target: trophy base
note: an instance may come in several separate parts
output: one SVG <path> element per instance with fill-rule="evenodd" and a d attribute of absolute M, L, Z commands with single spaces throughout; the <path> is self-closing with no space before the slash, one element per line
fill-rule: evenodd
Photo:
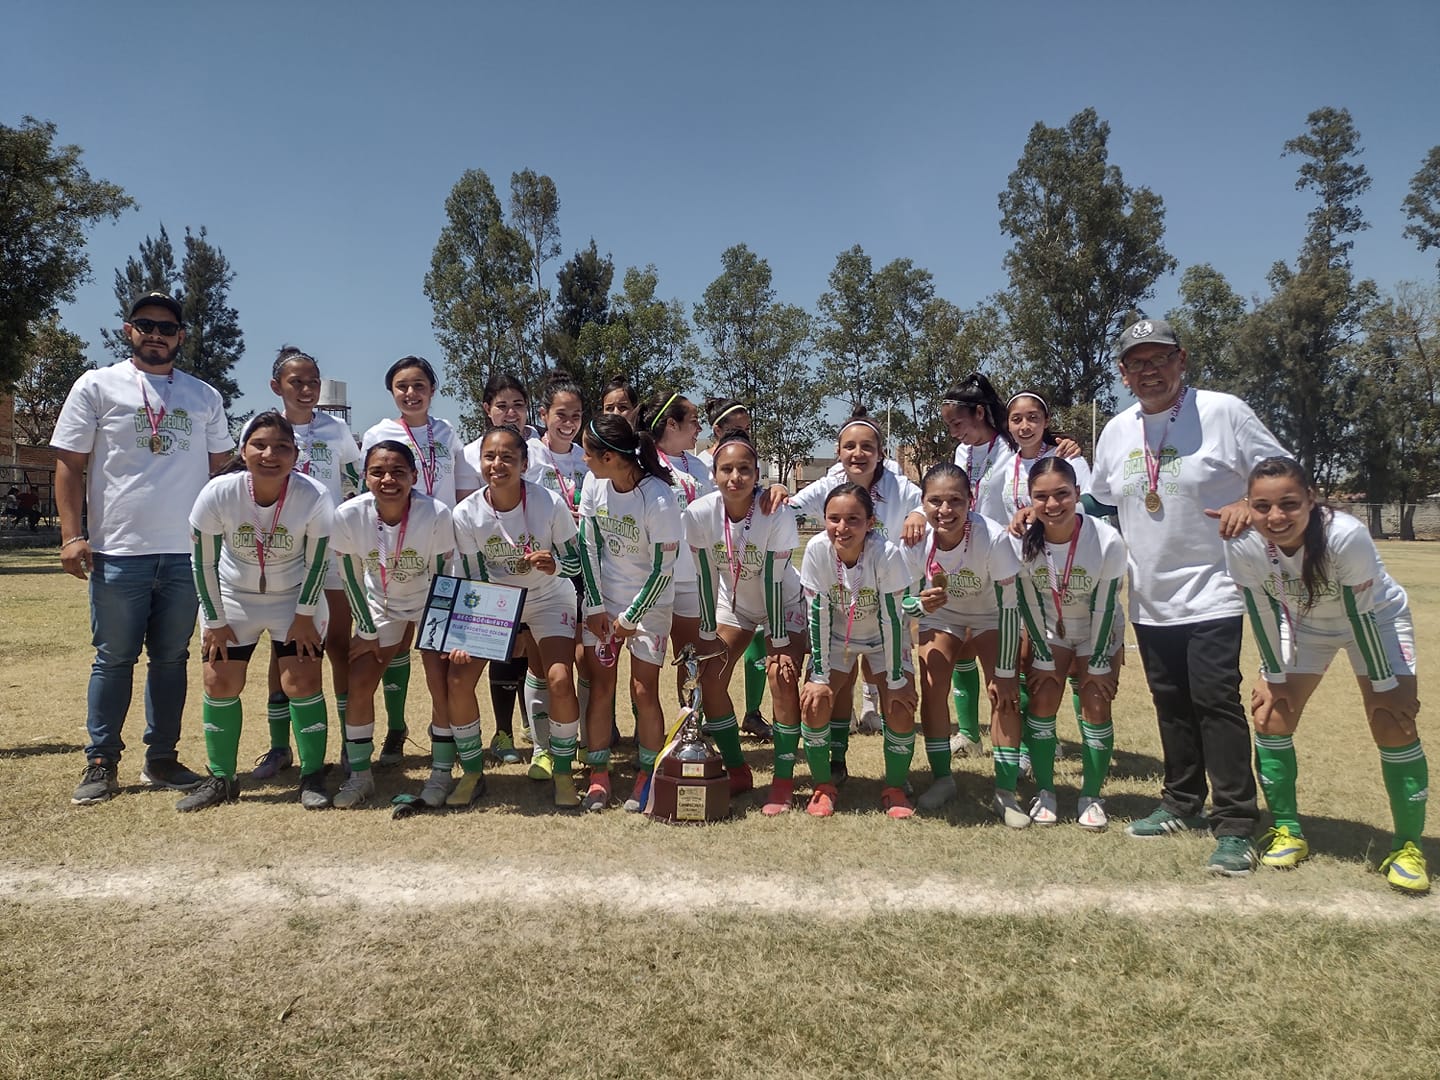
<path fill-rule="evenodd" d="M 653 819 L 678 824 L 704 824 L 724 820 L 730 813 L 729 776 L 725 774 L 709 778 L 674 778 L 661 772 L 653 777 L 654 804 L 650 815 Z"/>

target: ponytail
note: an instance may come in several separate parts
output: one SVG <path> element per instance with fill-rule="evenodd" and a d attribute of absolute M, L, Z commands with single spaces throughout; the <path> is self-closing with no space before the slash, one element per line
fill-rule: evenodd
<path fill-rule="evenodd" d="M 1308 472 L 1296 460 L 1286 457 L 1271 457 L 1261 461 L 1252 469 L 1247 482 L 1247 493 L 1257 479 L 1289 479 L 1301 485 L 1315 504 L 1303 533 L 1303 551 L 1302 582 L 1306 592 L 1301 610 L 1309 611 L 1328 584 L 1328 523 L 1334 512 L 1321 502 Z"/>
<path fill-rule="evenodd" d="M 1008 430 L 1008 418 L 1003 404 L 993 386 L 985 375 L 974 371 L 960 383 L 946 391 L 942 404 L 980 411 L 988 424 L 1012 450 L 1016 445 Z"/>
<path fill-rule="evenodd" d="M 582 445 L 591 453 L 616 453 L 637 465 L 644 474 L 652 476 L 673 487 L 673 474 L 661 463 L 655 440 L 645 431 L 635 431 L 621 416 L 614 414 L 601 414 L 588 421 L 582 430 Z"/>

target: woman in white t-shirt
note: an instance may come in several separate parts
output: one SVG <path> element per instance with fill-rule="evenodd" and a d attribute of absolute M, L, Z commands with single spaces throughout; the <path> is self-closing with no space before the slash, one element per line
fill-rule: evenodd
<path fill-rule="evenodd" d="M 1075 663 L 1081 671 L 1083 782 L 1076 815 L 1081 828 L 1101 830 L 1109 824 L 1100 795 L 1113 752 L 1112 707 L 1124 658 L 1124 616 L 1117 599 L 1127 565 L 1127 551 L 1118 531 L 1098 519 L 1078 513 L 1079 492 L 1075 471 L 1066 459 L 1050 456 L 1032 467 L 1028 486 L 1034 513 L 1021 544 L 1020 608 L 1031 648 L 1025 674 L 1029 702 L 1023 717 L 1037 791 L 1027 816 L 1036 824 L 1052 825 L 1059 821 L 1053 780 L 1056 713 L 1062 696 L 1065 675 Z M 1005 802 L 1000 812 L 1008 824 L 1015 824 L 1014 780 L 1020 766 L 1016 749 L 1015 772 L 1002 770 L 1001 747 L 995 746 L 997 798 Z"/>
<path fill-rule="evenodd" d="M 916 701 L 908 629 L 902 619 L 902 605 L 909 583 L 909 571 L 900 548 L 886 541 L 875 527 L 875 507 L 868 488 L 847 481 L 829 492 L 822 507 L 824 530 L 808 542 L 799 573 L 808 603 L 811 662 L 807 680 L 800 691 L 803 736 L 815 789 L 806 812 L 815 817 L 832 815 L 838 795 L 830 760 L 835 699 L 848 701 L 859 660 L 863 679 L 877 683 L 885 719 L 885 779 L 880 803 L 888 816 L 903 819 L 914 814 L 905 790 L 913 750 Z"/>
<path fill-rule="evenodd" d="M 770 642 L 768 669 L 774 711 L 775 777 L 762 813 L 771 817 L 789 810 L 793 793 L 793 770 L 800 737 L 798 687 L 806 649 L 805 610 L 799 576 L 789 560 L 799 542 L 794 515 L 784 508 L 768 515 L 762 512 L 757 451 L 747 436 L 737 431 L 722 437 L 714 453 L 714 479 L 720 487 L 686 507 L 685 535 L 696 562 L 701 606 L 701 654 L 709 652 L 717 636 L 725 652 L 722 660 L 700 669 L 706 731 L 716 739 L 729 773 L 732 794 L 750 790 L 754 781 L 740 745 L 740 730 L 729 692 L 732 670 L 757 633 Z"/>
<path fill-rule="evenodd" d="M 575 519 L 557 494 L 524 478 L 529 464 L 526 442 L 518 430 L 508 425 L 493 428 L 481 439 L 480 458 L 484 486 L 454 509 L 457 571 L 467 578 L 524 588 L 523 630 L 513 653 L 518 658 L 529 657 L 529 675 L 545 680 L 549 690 L 550 750 L 554 760 L 555 806 L 568 809 L 580 804 L 571 773 L 578 730 L 578 709 L 572 671 L 577 620 L 573 587 L 564 577 L 579 574 L 580 560 Z M 479 717 L 474 691 L 484 660 L 477 663 L 460 650 L 449 652 L 449 716 L 465 776 L 449 800 L 451 805 L 467 805 L 484 792 Z"/>
<path fill-rule="evenodd" d="M 924 542 L 905 550 L 913 587 L 904 604 L 907 613 L 918 619 L 922 725 L 934 782 L 917 800 L 921 809 L 934 811 L 954 799 L 957 790 L 951 772 L 952 745 L 949 734 L 949 697 L 953 673 L 958 663 L 979 659 L 984 666 L 991 705 L 991 738 L 997 749 L 1018 747 L 1021 733 L 1017 670 L 1019 623 L 1017 588 L 1018 561 L 1012 540 L 1002 525 L 971 509 L 969 481 L 962 468 L 951 463 L 941 463 L 928 470 L 921 484 L 924 510 L 929 524 Z"/>
<path fill-rule="evenodd" d="M 430 406 L 438 384 L 434 370 L 426 359 L 409 355 L 393 363 L 384 376 L 386 388 L 392 394 L 400 414 L 398 418 L 382 420 L 367 430 L 362 439 L 362 452 L 368 451 L 377 442 L 389 439 L 411 446 L 419 473 L 417 489 L 449 508 L 481 485 L 478 474 L 467 462 L 459 439 L 450 422 L 430 415 Z M 391 766 L 401 764 L 407 732 L 405 717 L 411 659 L 408 647 L 395 655 L 384 675 L 384 692 L 388 731 L 377 760 L 380 766 Z M 432 701 L 432 721 L 440 717 Z"/>
<path fill-rule="evenodd" d="M 240 439 L 239 471 L 228 471 L 208 482 L 189 513 L 194 545 L 192 563 L 200 610 L 204 687 L 203 721 L 211 775 L 176 806 L 186 812 L 237 800 L 236 764 L 242 721 L 240 695 L 245 685 L 249 660 L 262 633 L 268 633 L 279 660 L 281 686 L 287 696 L 301 764 L 300 801 L 307 810 L 329 807 L 323 776 L 327 723 L 320 664 L 326 624 L 325 580 L 333 510 L 325 489 L 316 481 L 293 471 L 298 451 L 292 426 L 280 412 L 266 411 L 249 420 Z"/>
<path fill-rule="evenodd" d="M 1297 761 L 1292 738 L 1307 704 L 1337 652 L 1345 650 L 1356 677 L 1371 733 L 1379 751 L 1382 775 L 1392 812 L 1394 835 L 1390 853 L 1379 866 L 1391 886 L 1413 896 L 1429 891 L 1428 869 L 1420 846 L 1425 820 L 1428 767 L 1415 722 L 1419 707 L 1414 630 L 1406 593 L 1387 572 L 1365 527 L 1356 518 L 1324 508 L 1304 468 L 1291 458 L 1277 457 L 1261 461 L 1250 473 L 1247 492 L 1252 529 L 1226 543 L 1226 569 L 1242 592 L 1261 658 L 1261 676 L 1251 692 L 1257 771 L 1275 825 L 1257 845 L 1263 865 L 1290 869 L 1309 857 L 1309 846 L 1300 825 L 1296 789 Z"/>
<path fill-rule="evenodd" d="M 514 712 L 527 669 L 526 658 L 518 654 L 512 661 L 487 663 L 486 670 L 492 707 L 497 727 L 490 746 L 490 752 L 500 764 L 518 764 L 524 759 L 514 740 Z M 497 371 L 490 375 L 482 391 L 482 404 L 487 430 L 504 425 L 514 427 L 526 439 L 538 438 L 539 432 L 528 424 L 530 400 L 529 391 L 518 377 L 510 373 Z M 467 465 L 480 479 L 479 487 L 484 483 L 481 461 L 482 436 L 465 445 L 463 455 Z M 524 718 L 528 728 L 527 713 Z"/>
<path fill-rule="evenodd" d="M 662 391 L 641 405 L 638 424 L 655 440 L 660 463 L 670 472 L 675 500 L 682 514 L 690 504 L 715 489 L 710 470 L 693 452 L 700 429 L 698 408 L 680 392 Z M 687 547 L 683 545 L 674 571 L 671 646 L 676 658 L 686 645 L 698 645 L 700 638 L 700 606 L 696 569 Z M 677 699 L 683 699 L 684 670 L 676 667 Z"/>
<path fill-rule="evenodd" d="M 316 408 L 320 398 L 321 378 L 318 363 L 296 346 L 282 346 L 273 365 L 270 387 L 283 401 L 284 415 L 294 428 L 298 454 L 295 469 L 324 485 L 334 507 L 359 491 L 360 450 L 348 427 L 339 419 Z M 330 617 L 326 640 L 326 653 L 331 672 L 339 723 L 344 724 L 347 711 L 350 616 L 336 562 L 332 557 L 326 577 L 325 590 Z M 279 683 L 278 661 L 272 649 L 269 671 L 269 712 L 270 748 L 256 762 L 251 774 L 254 779 L 269 779 L 292 763 L 288 701 Z"/>
<path fill-rule="evenodd" d="M 828 471 L 788 500 L 796 513 L 818 519 L 829 492 L 847 481 L 865 487 L 873 503 L 875 527 L 883 537 L 903 547 L 913 547 L 925 533 L 925 518 L 920 509 L 920 490 L 907 478 L 885 467 L 885 441 L 879 426 L 860 409 L 841 428 L 837 436 L 836 455 L 841 471 Z M 874 733 L 883 730 L 883 714 L 874 685 L 866 681 L 861 688 L 862 707 L 858 721 L 852 722 L 851 698 L 835 695 L 836 711 L 832 733 L 832 771 L 842 782 L 847 773 L 846 753 L 851 730 Z"/>
<path fill-rule="evenodd" d="M 351 692 L 345 722 L 345 750 L 350 774 L 336 795 L 334 805 L 342 809 L 362 806 L 376 790 L 371 770 L 374 748 L 375 696 L 394 656 L 409 650 L 434 576 L 443 571 L 454 544 L 450 509 L 416 488 L 418 472 L 412 447 L 396 440 L 380 440 L 367 450 L 362 469 L 367 491 L 337 509 L 332 543 L 353 620 L 354 636 L 349 644 Z M 446 728 L 431 726 L 433 770 L 419 797 L 427 806 L 438 807 L 449 794 L 456 747 Z M 432 699 L 444 704 L 444 671 L 432 662 L 426 668 Z"/>
<path fill-rule="evenodd" d="M 671 629 L 674 573 L 683 537 L 683 518 L 671 487 L 673 476 L 659 461 L 655 445 L 647 431 L 635 431 L 621 416 L 610 414 L 588 420 L 581 434 L 589 470 L 582 487 L 580 521 L 585 593 L 584 600 L 586 662 L 593 678 L 586 722 L 590 784 L 582 803 L 588 811 L 602 811 L 612 795 L 609 762 L 612 723 L 610 705 L 615 696 L 618 650 L 623 642 L 630 652 L 631 691 L 637 718 L 638 772 L 633 793 L 624 807 L 638 813 L 664 736 L 664 714 L 660 703 L 659 680 Z"/>

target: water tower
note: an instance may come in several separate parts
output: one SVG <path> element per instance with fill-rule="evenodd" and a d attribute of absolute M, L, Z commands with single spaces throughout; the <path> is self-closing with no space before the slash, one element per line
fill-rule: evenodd
<path fill-rule="evenodd" d="M 333 415 L 342 420 L 349 428 L 351 419 L 351 409 L 348 402 L 347 383 L 342 380 L 323 378 L 321 382 L 321 386 L 317 409 Z"/>

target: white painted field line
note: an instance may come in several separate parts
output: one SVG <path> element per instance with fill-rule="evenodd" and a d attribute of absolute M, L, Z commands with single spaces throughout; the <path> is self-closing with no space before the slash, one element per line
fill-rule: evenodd
<path fill-rule="evenodd" d="M 1013 886 L 938 877 L 902 883 L 858 873 L 837 881 L 754 875 L 703 876 L 674 869 L 647 874 L 619 871 L 540 868 L 499 859 L 482 865 L 435 863 L 342 863 L 207 874 L 197 868 L 136 867 L 106 872 L 0 867 L 0 900 L 27 905 L 81 901 L 181 905 L 191 910 L 279 912 L 310 908 L 433 909 L 501 902 L 530 908 L 553 905 L 612 908 L 628 912 L 692 914 L 705 912 L 848 919 L 888 913 L 1038 916 L 1100 912 L 1125 917 L 1185 914 L 1240 916 L 1305 914 L 1361 922 L 1415 919 L 1440 922 L 1440 899 L 1413 901 L 1371 890 L 1330 891 L 1310 896 L 1265 896 L 1239 881 L 1200 881 L 1185 885 L 1111 886 L 1077 885 Z"/>

